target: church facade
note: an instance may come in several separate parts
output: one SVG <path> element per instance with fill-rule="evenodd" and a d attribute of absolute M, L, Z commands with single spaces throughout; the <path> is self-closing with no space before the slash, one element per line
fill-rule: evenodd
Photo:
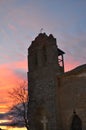
<path fill-rule="evenodd" d="M 80 128 L 75 130 L 77 130 L 86 129 L 86 65 L 84 65 L 73 70 L 69 72 L 64 73 L 64 59 L 63 55 L 66 54 L 60 49 L 59 49 L 56 43 L 56 37 L 55 39 L 51 33 L 48 37 L 45 33 L 40 33 L 31 44 L 29 48 L 28 49 L 28 84 L 29 98 L 28 117 L 30 130 L 69 130 L 76 129 L 72 128 L 75 127 Z M 80 122 L 78 124 L 78 126 L 76 122 Z M 74 121 L 73 119 L 74 116 Z"/>

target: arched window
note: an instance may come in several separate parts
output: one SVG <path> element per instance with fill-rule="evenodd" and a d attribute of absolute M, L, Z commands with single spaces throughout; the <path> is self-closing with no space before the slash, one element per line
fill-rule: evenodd
<path fill-rule="evenodd" d="M 82 130 L 82 122 L 80 118 L 76 113 L 75 110 L 73 116 L 73 117 L 71 125 L 71 129 L 69 130 Z"/>
<path fill-rule="evenodd" d="M 36 67 L 38 64 L 38 60 L 37 51 L 35 54 L 35 60 L 34 58 L 35 64 Z"/>
<path fill-rule="evenodd" d="M 43 54 L 44 64 L 47 60 L 47 55 L 46 48 L 47 47 L 43 46 Z"/>

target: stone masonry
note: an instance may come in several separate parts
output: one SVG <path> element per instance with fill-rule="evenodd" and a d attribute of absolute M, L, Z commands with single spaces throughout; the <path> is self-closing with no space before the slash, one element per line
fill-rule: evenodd
<path fill-rule="evenodd" d="M 58 48 L 56 44 L 56 39 L 51 35 L 47 36 L 44 32 L 43 34 L 39 34 L 36 38 L 32 43 L 28 50 L 28 65 L 29 71 L 28 75 L 29 89 L 29 99 L 30 97 L 29 106 L 29 120 L 30 130 L 43 130 L 43 125 L 41 122 L 42 119 L 44 115 L 45 115 L 48 121 L 46 130 L 54 130 L 61 129 L 60 120 L 59 106 L 58 97 L 58 92 L 57 79 L 56 74 L 63 73 L 64 71 L 63 66 L 60 66 L 58 60 L 58 55 L 64 54 L 64 52 L 63 52 L 59 49 Z"/>

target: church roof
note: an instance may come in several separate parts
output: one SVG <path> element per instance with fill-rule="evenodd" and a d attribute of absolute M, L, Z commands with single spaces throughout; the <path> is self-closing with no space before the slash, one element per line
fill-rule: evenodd
<path fill-rule="evenodd" d="M 86 64 L 82 64 L 84 65 L 79 66 L 74 69 L 70 71 L 66 72 L 60 76 L 65 77 L 75 75 L 81 74 L 82 73 L 86 73 Z"/>
<path fill-rule="evenodd" d="M 64 52 L 60 49 L 58 47 L 58 55 L 65 54 L 65 52 Z"/>

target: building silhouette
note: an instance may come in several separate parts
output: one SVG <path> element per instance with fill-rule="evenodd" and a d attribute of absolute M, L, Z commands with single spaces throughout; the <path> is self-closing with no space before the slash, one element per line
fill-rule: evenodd
<path fill-rule="evenodd" d="M 85 130 L 86 128 L 86 65 L 83 65 L 75 69 L 68 72 L 64 72 L 64 59 L 63 55 L 66 53 L 60 49 L 59 49 L 56 43 L 56 37 L 55 39 L 51 33 L 48 37 L 45 33 L 40 33 L 31 44 L 29 48 L 28 49 L 28 81 L 29 87 L 28 85 L 29 97 L 29 105 L 28 114 L 30 130 L 72 130 L 73 127 L 71 125 L 74 121 L 75 123 L 75 129 L 73 130 L 81 130 L 78 122 L 78 125 L 76 124 L 77 120 L 73 121 L 74 111 L 80 119 L 82 123 L 83 130 Z"/>

